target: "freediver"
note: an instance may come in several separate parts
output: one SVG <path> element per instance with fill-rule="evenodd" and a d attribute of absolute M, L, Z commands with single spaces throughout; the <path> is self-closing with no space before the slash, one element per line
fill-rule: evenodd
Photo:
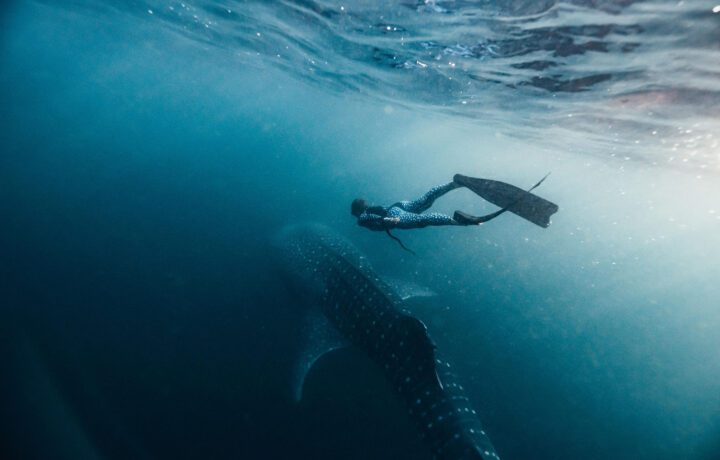
<path fill-rule="evenodd" d="M 550 216 L 559 210 L 557 205 L 530 192 L 539 186 L 546 179 L 547 175 L 527 191 L 510 184 L 493 180 L 470 177 L 456 174 L 451 182 L 434 187 L 419 198 L 411 201 L 401 201 L 388 206 L 372 205 L 362 198 L 354 199 L 351 205 L 351 214 L 357 218 L 358 225 L 377 231 L 384 231 L 404 248 L 409 251 L 400 240 L 389 232 L 393 229 L 413 229 L 431 226 L 458 226 L 479 225 L 495 218 L 508 211 L 545 228 L 550 225 Z M 435 212 L 425 213 L 433 204 L 436 199 L 459 187 L 467 188 L 488 201 L 500 207 L 498 211 L 482 216 L 474 216 L 461 211 L 455 211 L 453 216 Z"/>

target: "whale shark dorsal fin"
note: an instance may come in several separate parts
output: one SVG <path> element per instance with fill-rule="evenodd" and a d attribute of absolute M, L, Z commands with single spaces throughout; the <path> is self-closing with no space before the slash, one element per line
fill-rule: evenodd
<path fill-rule="evenodd" d="M 444 386 L 440 377 L 437 371 L 438 370 L 434 370 L 434 374 L 436 381 L 436 382 L 441 390 L 444 390 Z"/>
<path fill-rule="evenodd" d="M 350 343 L 343 338 L 331 324 L 327 318 L 320 312 L 319 308 L 314 308 L 309 310 L 304 320 L 303 328 L 304 342 L 303 347 L 296 360 L 293 372 L 292 383 L 293 398 L 295 402 L 301 402 L 305 380 L 313 365 L 323 356 L 328 353 L 341 348 L 347 347 Z"/>
<path fill-rule="evenodd" d="M 395 278 L 383 276 L 382 279 L 385 283 L 399 299 L 406 300 L 411 298 L 428 297 L 432 297 L 436 295 L 431 289 L 411 281 L 407 281 Z"/>

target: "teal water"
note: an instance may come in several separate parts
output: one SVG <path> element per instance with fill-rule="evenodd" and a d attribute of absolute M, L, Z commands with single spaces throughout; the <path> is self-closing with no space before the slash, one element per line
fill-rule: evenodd
<path fill-rule="evenodd" d="M 720 450 L 720 184 L 719 107 L 720 99 L 720 16 L 712 2 L 441 2 L 200 2 L 6 2 L 0 8 L 0 216 L 0 284 L 1 428 L 7 458 L 430 458 L 381 376 L 360 352 L 350 350 L 326 357 L 309 377 L 304 402 L 294 405 L 288 384 L 293 362 L 304 346 L 298 325 L 302 315 L 269 260 L 269 238 L 286 223 L 314 221 L 330 226 L 359 246 L 383 276 L 412 281 L 437 293 L 414 307 L 445 355 L 451 359 L 501 458 L 594 459 L 718 458 Z M 418 256 L 401 251 L 391 239 L 355 225 L 348 204 L 359 195 L 381 204 L 414 197 L 458 172 L 530 186 L 549 170 L 553 173 L 537 192 L 561 206 L 547 230 L 508 215 L 477 228 L 442 228 L 397 232 Z M 463 189 L 436 203 L 439 211 L 491 212 L 494 208 Z"/>

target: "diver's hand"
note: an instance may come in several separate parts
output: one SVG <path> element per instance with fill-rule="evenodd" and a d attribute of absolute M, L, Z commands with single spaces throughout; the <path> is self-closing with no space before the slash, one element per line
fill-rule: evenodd
<path fill-rule="evenodd" d="M 400 218 L 398 217 L 385 217 L 384 219 L 383 217 L 383 222 L 391 224 L 396 224 L 400 222 Z"/>

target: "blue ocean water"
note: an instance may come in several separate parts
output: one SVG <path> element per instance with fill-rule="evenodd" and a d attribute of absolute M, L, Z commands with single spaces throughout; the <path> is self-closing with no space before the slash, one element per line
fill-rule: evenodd
<path fill-rule="evenodd" d="M 0 5 L 0 150 L 0 358 L 0 423 L 4 458 L 212 458 L 417 459 L 432 457 L 374 365 L 358 350 L 338 351 L 321 360 L 308 377 L 302 403 L 295 404 L 289 384 L 294 363 L 305 345 L 297 299 L 287 291 L 269 254 L 271 237 L 286 224 L 312 221 L 328 225 L 352 241 L 384 276 L 413 282 L 436 293 L 413 306 L 439 347 L 451 360 L 502 459 L 720 459 L 720 104 L 720 6 L 711 1 L 310 1 L 8 1 Z M 418 256 L 403 251 L 388 237 L 356 226 L 348 205 L 358 195 L 380 204 L 413 198 L 460 172 L 529 187 L 550 170 L 538 193 L 561 206 L 548 230 L 508 215 L 477 228 L 432 228 L 397 233 Z M 465 189 L 441 199 L 434 208 L 482 213 L 496 210 Z"/>

